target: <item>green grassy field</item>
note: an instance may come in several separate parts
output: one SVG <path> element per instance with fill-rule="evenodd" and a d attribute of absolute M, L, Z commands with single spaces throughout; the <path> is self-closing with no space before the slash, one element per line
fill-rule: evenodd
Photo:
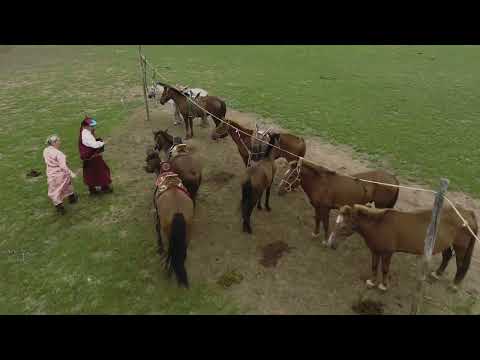
<path fill-rule="evenodd" d="M 85 111 L 101 120 L 101 134 L 107 136 L 124 125 L 132 110 L 142 105 L 144 99 L 136 97 L 122 105 L 120 99 L 139 83 L 137 47 L 83 46 L 44 46 L 12 47 L 0 46 L 0 108 L 3 120 L 0 125 L 1 195 L 2 212 L 0 216 L 0 313 L 107 313 L 234 313 L 240 311 L 214 290 L 199 284 L 178 302 L 178 289 L 167 285 L 158 274 L 157 259 L 143 256 L 147 245 L 137 246 L 148 230 L 139 218 L 126 216 L 121 227 L 112 222 L 93 229 L 91 219 L 123 207 L 131 214 L 142 210 L 129 207 L 129 198 L 108 198 L 89 209 L 93 202 L 88 199 L 77 204 L 78 217 L 54 218 L 46 192 L 45 179 L 27 180 L 24 174 L 32 168 L 44 170 L 42 155 L 45 138 L 52 133 L 58 133 L 64 140 L 63 149 L 74 172 L 81 167 L 76 146 L 79 125 Z M 480 47 L 468 46 L 161 46 L 145 48 L 145 54 L 171 81 L 201 87 L 226 99 L 228 106 L 276 119 L 281 125 L 299 134 L 318 135 L 333 143 L 347 144 L 373 160 L 386 160 L 400 175 L 411 176 L 436 184 L 441 176 L 450 178 L 450 189 L 462 190 L 478 197 L 480 190 L 478 177 L 480 148 L 476 142 L 480 134 L 476 123 L 480 110 L 480 100 L 476 94 L 476 76 Z M 74 185 L 86 194 L 79 176 Z M 126 237 L 119 242 L 123 233 L 135 233 L 136 237 Z M 114 170 L 119 163 L 109 163 Z"/>

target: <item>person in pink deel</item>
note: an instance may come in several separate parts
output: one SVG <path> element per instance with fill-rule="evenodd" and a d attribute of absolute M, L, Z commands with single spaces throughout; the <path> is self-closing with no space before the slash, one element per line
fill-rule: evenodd
<path fill-rule="evenodd" d="M 78 197 L 74 191 L 72 180 L 76 175 L 68 168 L 66 161 L 66 156 L 59 150 L 61 143 L 60 138 L 56 135 L 52 135 L 48 137 L 46 144 L 48 145 L 44 150 L 43 155 L 46 166 L 46 170 L 48 186 L 48 195 L 52 201 L 57 210 L 61 215 L 65 214 L 65 209 L 63 205 L 63 200 L 68 197 L 70 203 L 75 203 L 78 201 Z"/>

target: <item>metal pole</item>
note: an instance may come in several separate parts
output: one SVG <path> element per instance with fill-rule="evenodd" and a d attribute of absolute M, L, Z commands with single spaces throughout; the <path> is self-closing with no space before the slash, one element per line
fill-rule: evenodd
<path fill-rule="evenodd" d="M 146 75 L 146 69 L 145 60 L 143 56 L 142 57 L 141 45 L 139 45 L 139 56 L 140 66 L 142 77 L 142 85 L 144 97 L 146 111 L 146 115 L 147 121 L 150 121 L 149 105 L 148 104 L 147 94 Z"/>

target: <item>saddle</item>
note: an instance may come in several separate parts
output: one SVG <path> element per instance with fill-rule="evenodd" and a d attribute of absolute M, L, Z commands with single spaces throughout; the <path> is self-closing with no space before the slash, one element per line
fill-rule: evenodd
<path fill-rule="evenodd" d="M 174 144 L 170 149 L 168 153 L 168 159 L 170 160 L 180 155 L 187 155 L 188 153 L 187 145 L 182 143 L 178 143 L 180 144 Z"/>
<path fill-rule="evenodd" d="M 162 162 L 160 169 L 160 173 L 156 180 L 155 185 L 156 186 L 155 193 L 156 196 L 159 196 L 169 189 L 175 188 L 183 191 L 186 195 L 190 197 L 190 195 L 187 189 L 184 185 L 178 174 L 172 171 L 171 167 L 169 162 Z"/>

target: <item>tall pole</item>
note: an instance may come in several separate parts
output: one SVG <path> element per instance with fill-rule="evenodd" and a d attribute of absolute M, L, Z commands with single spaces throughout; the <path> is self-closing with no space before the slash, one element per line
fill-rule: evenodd
<path fill-rule="evenodd" d="M 147 96 L 146 72 L 146 66 L 144 57 L 142 56 L 141 45 L 139 45 L 139 56 L 140 66 L 142 78 L 142 85 L 144 97 L 146 111 L 146 115 L 147 121 L 150 121 L 150 117 L 148 101 Z"/>
<path fill-rule="evenodd" d="M 411 309 L 411 314 L 416 315 L 420 313 L 423 305 L 424 291 L 426 278 L 429 272 L 430 264 L 440 221 L 440 213 L 443 205 L 444 197 L 449 184 L 449 179 L 441 179 L 440 184 L 440 188 L 436 195 L 432 215 L 431 222 L 427 229 L 427 233 L 425 241 L 423 257 L 419 257 L 417 264 L 417 287 Z"/>

